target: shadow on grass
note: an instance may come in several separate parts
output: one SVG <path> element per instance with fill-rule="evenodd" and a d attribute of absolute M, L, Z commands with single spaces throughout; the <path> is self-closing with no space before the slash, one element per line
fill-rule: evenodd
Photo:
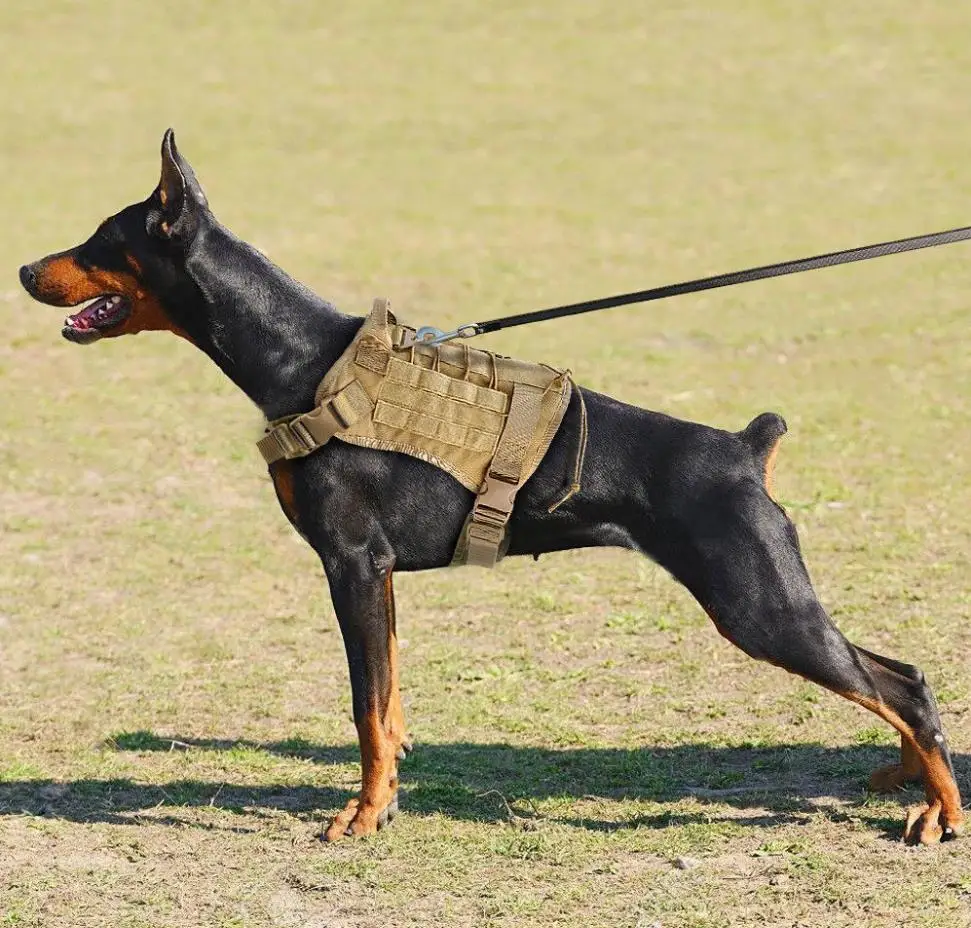
<path fill-rule="evenodd" d="M 806 820 L 806 814 L 823 812 L 835 820 L 847 820 L 863 811 L 869 801 L 864 785 L 871 770 L 898 758 L 897 749 L 860 746 L 833 748 L 806 743 L 768 747 L 724 747 L 701 744 L 638 749 L 572 748 L 558 750 L 500 744 L 421 744 L 402 766 L 402 806 L 410 813 L 484 822 L 536 818 L 535 800 L 564 800 L 563 813 L 548 804 L 541 818 L 590 829 L 655 828 L 719 821 L 714 809 L 686 809 L 674 805 L 689 796 L 702 806 L 728 806 L 755 814 L 723 816 L 740 826 L 765 827 Z M 149 785 L 121 779 L 67 781 L 21 779 L 0 782 L 0 815 L 34 814 L 82 822 L 136 823 L 140 820 L 201 827 L 227 827 L 156 814 L 159 809 L 209 808 L 261 819 L 285 815 L 320 822 L 353 795 L 349 789 L 286 783 L 245 787 L 218 780 L 179 780 Z M 251 768 L 256 760 L 263 777 L 272 776 L 273 757 L 296 757 L 324 765 L 357 765 L 357 745 L 321 746 L 299 739 L 265 743 L 236 739 L 201 739 L 159 736 L 147 731 L 115 735 L 107 745 L 116 750 L 146 753 L 175 751 L 237 753 L 241 772 Z M 647 800 L 673 808 L 618 819 L 615 811 L 597 801 Z M 954 758 L 959 780 L 966 786 L 971 772 L 971 755 Z M 867 815 L 873 825 L 896 835 L 900 822 Z M 577 799 L 590 803 L 579 818 L 574 812 Z M 916 802 L 921 793 L 913 791 L 905 797 Z M 826 804 L 814 801 L 833 798 L 843 802 Z M 228 830 L 252 831 L 251 824 Z"/>

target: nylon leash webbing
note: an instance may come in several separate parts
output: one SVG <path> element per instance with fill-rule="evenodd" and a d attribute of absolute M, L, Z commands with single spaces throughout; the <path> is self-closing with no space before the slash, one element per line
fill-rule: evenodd
<path fill-rule="evenodd" d="M 747 269 L 629 293 L 538 310 L 482 322 L 468 323 L 451 332 L 444 332 L 429 326 L 423 327 L 416 332 L 415 341 L 427 344 L 440 344 L 455 338 L 465 338 L 531 323 L 637 303 L 649 302 L 675 296 L 854 262 L 971 239 L 971 226 L 834 252 L 807 258 Z"/>

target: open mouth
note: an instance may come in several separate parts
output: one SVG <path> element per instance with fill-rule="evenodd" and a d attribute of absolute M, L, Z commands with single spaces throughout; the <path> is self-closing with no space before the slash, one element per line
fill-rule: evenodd
<path fill-rule="evenodd" d="M 65 318 L 62 333 L 63 337 L 75 343 L 85 344 L 99 339 L 104 331 L 113 328 L 126 320 L 131 313 L 131 305 L 127 298 L 114 294 L 108 294 L 100 297 L 86 306 L 79 312 Z"/>

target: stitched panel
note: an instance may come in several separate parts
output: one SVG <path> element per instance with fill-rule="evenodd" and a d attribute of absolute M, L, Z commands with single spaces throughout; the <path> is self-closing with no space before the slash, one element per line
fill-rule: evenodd
<path fill-rule="evenodd" d="M 417 365 L 412 365 L 406 361 L 393 357 L 389 361 L 387 376 L 387 380 L 408 385 L 417 388 L 423 372 Z"/>
<path fill-rule="evenodd" d="M 419 388 L 423 391 L 452 399 L 499 413 L 505 413 L 509 400 L 505 393 L 451 377 L 433 370 L 418 367 L 400 359 L 391 357 L 387 375 L 388 381 Z"/>
<path fill-rule="evenodd" d="M 470 425 L 488 432 L 499 434 L 503 427 L 504 418 L 502 414 L 447 397 L 421 390 L 417 395 L 414 388 L 390 380 L 382 384 L 379 394 L 379 399 L 393 405 L 464 425 Z"/>
<path fill-rule="evenodd" d="M 491 454 L 498 442 L 498 434 L 470 426 L 424 414 L 415 410 L 393 405 L 380 399 L 375 406 L 374 420 L 379 423 L 407 431 L 453 446 L 477 452 Z"/>
<path fill-rule="evenodd" d="M 358 346 L 355 356 L 355 363 L 370 370 L 383 374 L 387 368 L 390 356 L 389 350 L 380 342 L 373 338 L 363 338 Z"/>

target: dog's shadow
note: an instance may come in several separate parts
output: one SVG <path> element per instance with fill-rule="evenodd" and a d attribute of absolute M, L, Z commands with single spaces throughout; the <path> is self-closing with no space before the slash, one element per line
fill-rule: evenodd
<path fill-rule="evenodd" d="M 402 808 L 417 815 L 441 814 L 454 819 L 526 823 L 535 818 L 598 830 L 640 827 L 657 827 L 718 820 L 712 804 L 753 811 L 751 815 L 726 814 L 736 823 L 764 827 L 805 820 L 808 813 L 822 812 L 839 821 L 860 814 L 871 801 L 864 785 L 872 769 L 898 759 L 897 749 L 862 746 L 835 748 L 804 743 L 766 748 L 722 747 L 702 744 L 634 749 L 592 748 L 549 749 L 501 744 L 447 743 L 421 744 L 402 766 Z M 225 824 L 191 822 L 177 814 L 177 809 L 207 807 L 240 814 L 239 831 L 253 830 L 252 818 L 284 816 L 319 822 L 350 799 L 352 791 L 337 787 L 281 783 L 251 787 L 232 785 L 230 773 L 226 780 L 176 780 L 152 785 L 127 779 L 86 779 L 63 782 L 40 779 L 0 781 L 0 815 L 42 815 L 79 822 L 164 823 L 224 828 Z M 241 751 L 304 759 L 323 765 L 357 764 L 357 745 L 325 746 L 296 739 L 274 742 L 166 737 L 143 731 L 116 735 L 107 745 L 118 751 Z M 646 800 L 669 806 L 632 817 L 610 811 L 610 800 Z M 539 816 L 534 801 L 546 799 L 581 800 L 582 815 L 546 809 Z M 971 755 L 954 757 L 958 780 L 966 787 L 971 773 Z M 899 831 L 899 820 L 875 818 L 874 825 L 894 834 Z M 675 805 L 687 796 L 694 801 L 689 807 Z M 903 798 L 919 801 L 917 789 Z"/>

